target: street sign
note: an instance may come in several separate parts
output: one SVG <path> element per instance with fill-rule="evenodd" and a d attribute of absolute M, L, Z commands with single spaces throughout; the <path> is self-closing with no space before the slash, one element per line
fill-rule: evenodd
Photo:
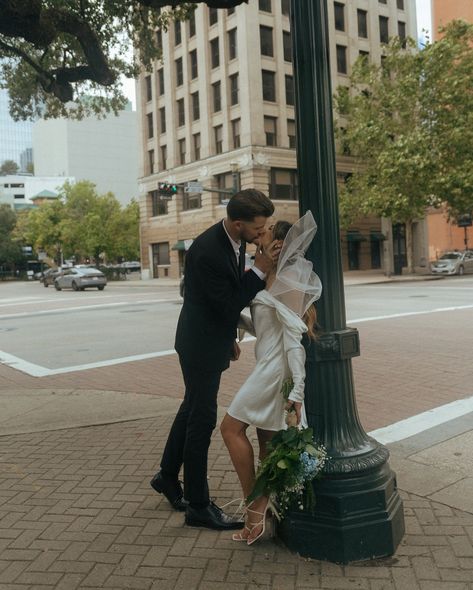
<path fill-rule="evenodd" d="M 457 223 L 458 227 L 469 227 L 473 225 L 473 222 L 471 214 L 463 214 L 465 215 L 462 215 L 458 218 Z"/>
<path fill-rule="evenodd" d="M 187 182 L 184 188 L 184 192 L 187 193 L 202 193 L 203 191 L 203 187 L 201 183 L 199 182 Z"/>

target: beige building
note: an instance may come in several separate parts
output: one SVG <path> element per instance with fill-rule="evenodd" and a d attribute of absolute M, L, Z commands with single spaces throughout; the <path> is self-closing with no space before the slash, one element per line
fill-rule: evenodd
<path fill-rule="evenodd" d="M 234 9 L 218 10 L 199 4 L 192 20 L 172 26 L 168 32 L 157 32 L 163 51 L 163 61 L 154 63 L 153 72 L 144 72 L 137 83 L 137 101 L 140 120 L 142 156 L 140 186 L 142 262 L 143 278 L 170 276 L 175 278 L 182 274 L 186 250 L 195 236 L 225 215 L 224 201 L 229 195 L 215 190 L 256 187 L 269 194 L 276 205 L 276 217 L 294 220 L 298 217 L 298 191 L 296 166 L 294 94 L 289 13 L 290 0 L 250 0 Z M 414 0 L 339 0 L 330 4 L 329 16 L 332 87 L 348 83 L 351 65 L 361 53 L 379 64 L 382 54 L 382 45 L 392 35 L 416 36 Z M 342 237 L 345 268 L 365 268 L 380 267 L 382 259 L 381 225 L 379 220 L 365 220 Z M 170 200 L 159 194 L 159 182 L 175 183 L 179 189 Z M 350 169 L 350 160 L 342 155 L 337 158 L 337 172 L 341 180 Z M 199 182 L 204 189 L 202 193 L 185 192 L 186 182 Z"/>

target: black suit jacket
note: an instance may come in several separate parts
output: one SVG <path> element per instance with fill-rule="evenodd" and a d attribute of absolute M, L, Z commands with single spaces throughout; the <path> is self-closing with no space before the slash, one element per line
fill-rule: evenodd
<path fill-rule="evenodd" d="M 253 271 L 243 272 L 244 262 L 244 246 L 240 252 L 240 268 L 238 268 L 235 254 L 222 223 L 219 222 L 197 237 L 186 254 L 184 286 L 184 302 L 179 318 L 176 333 L 175 347 L 184 365 L 200 367 L 204 370 L 223 370 L 228 368 L 240 313 L 266 284 Z"/>

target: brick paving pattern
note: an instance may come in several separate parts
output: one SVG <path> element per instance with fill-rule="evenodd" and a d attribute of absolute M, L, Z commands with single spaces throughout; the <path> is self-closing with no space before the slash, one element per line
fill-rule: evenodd
<path fill-rule="evenodd" d="M 182 514 L 171 511 L 166 501 L 148 486 L 159 459 L 171 420 L 167 417 L 107 425 L 1 437 L 0 442 L 0 590 L 127 588 L 153 590 L 178 589 L 226 590 L 319 588 L 324 589 L 411 590 L 473 590 L 473 515 L 403 492 L 407 530 L 406 535 L 394 557 L 345 566 L 300 558 L 270 539 L 249 547 L 231 541 L 230 533 L 184 527 Z M 220 436 L 215 433 L 209 458 L 210 486 L 220 504 L 238 496 L 238 484 Z"/>

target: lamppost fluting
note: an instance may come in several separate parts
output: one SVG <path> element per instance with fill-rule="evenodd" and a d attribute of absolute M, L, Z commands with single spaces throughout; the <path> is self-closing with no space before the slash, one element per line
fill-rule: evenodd
<path fill-rule="evenodd" d="M 288 547 L 303 555 L 342 563 L 393 554 L 404 533 L 404 520 L 402 504 L 397 490 L 395 476 L 389 466 L 387 449 L 368 436 L 360 424 L 355 400 L 351 358 L 359 354 L 359 337 L 356 329 L 347 328 L 346 323 L 339 227 L 329 56 L 329 45 L 326 0 L 291 0 L 291 16 L 296 94 L 297 150 L 301 214 L 310 208 L 318 224 L 317 235 L 308 253 L 322 281 L 324 292 L 317 305 L 318 317 L 323 333 L 309 351 L 307 363 L 306 402 L 309 422 L 319 441 L 326 446 L 330 458 L 322 478 L 314 483 L 316 498 L 315 512 L 290 512 L 279 527 L 279 534 Z"/>

